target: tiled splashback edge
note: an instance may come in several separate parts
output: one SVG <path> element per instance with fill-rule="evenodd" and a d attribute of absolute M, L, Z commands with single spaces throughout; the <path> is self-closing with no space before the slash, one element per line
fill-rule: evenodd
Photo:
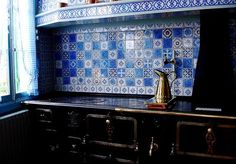
<path fill-rule="evenodd" d="M 107 25 L 102 25 L 72 26 L 55 30 L 54 33 L 55 46 L 56 88 L 57 91 L 82 92 L 105 93 L 130 94 L 137 94 L 154 95 L 159 78 L 154 72 L 155 69 L 160 69 L 168 73 L 175 70 L 177 78 L 173 83 L 172 88 L 172 94 L 178 96 L 192 96 L 192 91 L 196 64 L 199 50 L 200 38 L 200 24 L 198 16 L 193 16 L 189 18 L 157 20 L 154 20 L 150 23 L 145 22 L 120 24 Z M 163 59 L 165 54 L 169 60 L 175 57 L 176 62 L 175 66 L 171 64 L 163 65 Z M 174 78 L 173 73 L 170 77 L 170 82 Z"/>
<path fill-rule="evenodd" d="M 53 54 L 54 52 L 52 51 L 53 47 L 53 39 L 52 32 L 49 30 L 45 29 L 41 29 L 37 31 L 37 43 L 36 41 L 37 49 L 37 55 L 39 71 L 39 76 L 38 80 L 39 88 L 39 93 L 42 94 L 50 93 L 50 92 L 54 91 L 55 79 L 55 67 Z"/>

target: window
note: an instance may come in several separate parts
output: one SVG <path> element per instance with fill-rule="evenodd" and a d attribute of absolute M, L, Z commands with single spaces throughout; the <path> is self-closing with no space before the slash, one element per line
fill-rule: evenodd
<path fill-rule="evenodd" d="M 9 65 L 9 47 L 8 32 L 9 34 L 8 28 L 8 24 L 9 14 L 8 9 L 9 4 L 7 0 L 3 0 L 3 1 L 0 6 L 0 23 L 1 21 L 0 30 L 0 96 L 5 96 L 10 94 L 10 90 Z"/>
<path fill-rule="evenodd" d="M 34 5 L 34 1 L 30 0 L 2 0 L 0 7 L 0 23 L 1 21 L 0 30 L 0 92 L 1 100 L 6 101 L 14 101 L 23 96 L 37 95 L 38 91 L 36 59 L 36 49 L 35 34 Z"/>
<path fill-rule="evenodd" d="M 13 16 L 12 21 L 14 22 L 13 25 L 13 42 L 15 57 L 15 81 L 16 93 L 28 92 L 30 94 L 37 94 L 37 82 L 36 59 L 35 52 L 36 54 L 35 35 L 34 10 L 32 0 L 18 0 L 16 1 L 14 0 L 13 7 Z"/>

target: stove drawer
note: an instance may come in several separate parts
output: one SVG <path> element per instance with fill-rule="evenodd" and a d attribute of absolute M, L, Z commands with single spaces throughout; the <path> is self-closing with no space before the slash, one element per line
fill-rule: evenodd
<path fill-rule="evenodd" d="M 33 113 L 35 118 L 38 122 L 47 123 L 52 123 L 53 119 L 53 114 L 51 109 L 40 108 L 36 108 L 34 111 L 34 113 Z"/>
<path fill-rule="evenodd" d="M 136 163 L 138 162 L 134 161 L 127 159 L 115 157 L 114 158 L 111 154 L 106 156 L 105 155 L 91 154 L 86 158 L 88 159 L 88 163 L 92 164 L 95 163 L 111 164 L 138 164 Z"/>
<path fill-rule="evenodd" d="M 96 143 L 96 141 L 91 141 L 93 142 L 89 142 L 87 146 L 87 156 L 89 160 L 98 160 L 98 161 L 102 160 L 107 162 L 116 163 L 135 163 L 138 161 L 137 154 L 138 154 L 134 146 L 133 148 L 127 145 L 119 145 L 112 143 Z"/>
<path fill-rule="evenodd" d="M 67 110 L 66 113 L 66 122 L 67 136 L 81 137 L 85 135 L 85 121 L 86 115 L 84 113 L 76 111 L 77 110 Z"/>
<path fill-rule="evenodd" d="M 137 163 L 138 159 L 138 155 L 137 132 L 137 120 L 131 117 L 115 116 L 111 116 L 95 114 L 88 114 L 86 119 L 87 123 L 87 136 L 86 140 L 87 148 L 87 156 L 91 164 L 96 162 L 93 161 L 100 161 L 103 163 Z"/>
<path fill-rule="evenodd" d="M 121 144 L 132 145 L 136 144 L 137 138 L 137 123 L 136 119 L 131 117 L 115 116 L 111 116 L 96 114 L 88 114 L 86 120 L 87 137 L 88 135 L 90 140 L 100 141 L 107 142 L 117 143 Z"/>
<path fill-rule="evenodd" d="M 188 122 L 181 121 L 177 123 L 176 148 L 176 153 L 182 155 L 190 155 L 194 156 L 205 157 L 225 159 L 236 159 L 236 126 L 234 125 L 230 125 L 224 124 L 214 125 L 206 123 Z"/>

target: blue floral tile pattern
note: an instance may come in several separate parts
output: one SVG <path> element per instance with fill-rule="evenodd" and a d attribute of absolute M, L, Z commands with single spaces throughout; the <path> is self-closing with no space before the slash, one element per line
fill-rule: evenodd
<path fill-rule="evenodd" d="M 141 17 L 145 14 L 151 17 L 150 13 L 158 13 L 178 11 L 187 11 L 204 9 L 225 8 L 236 8 L 236 0 L 170 0 L 147 0 L 139 1 L 141 0 L 133 1 L 125 1 L 106 3 L 101 3 L 89 5 L 80 5 L 86 2 L 83 0 L 69 0 L 68 5 L 73 7 L 58 9 L 58 4 L 59 0 L 38 0 L 37 7 L 38 5 L 37 12 L 39 14 L 36 18 L 36 23 L 38 27 L 48 24 L 58 22 L 70 22 L 75 21 L 76 25 L 81 19 L 84 24 L 86 22 L 82 20 L 91 21 L 95 23 L 102 23 L 104 20 L 100 18 L 112 18 L 116 17 L 121 20 L 128 19 L 135 19 L 140 16 Z M 166 32 L 164 34 L 165 38 L 172 34 L 172 32 L 165 28 Z M 188 29 L 182 33 L 185 35 L 192 35 L 192 31 Z"/>
<path fill-rule="evenodd" d="M 60 91 L 79 92 L 90 92 L 128 94 L 141 94 L 152 95 L 155 93 L 159 78 L 154 71 L 156 68 L 168 73 L 175 71 L 177 77 L 172 86 L 172 94 L 182 96 L 191 96 L 194 79 L 194 75 L 199 49 L 199 36 L 200 24 L 198 16 L 190 19 L 183 19 L 181 24 L 177 21 L 171 21 L 164 23 L 141 23 L 106 26 L 101 25 L 93 27 L 89 26 L 71 26 L 54 30 L 55 49 L 56 69 L 55 73 L 56 77 L 56 90 Z M 169 60 L 175 57 L 176 62 L 175 65 L 171 64 L 164 65 L 163 60 L 165 56 Z M 172 74 L 169 79 L 171 81 L 174 79 Z"/>

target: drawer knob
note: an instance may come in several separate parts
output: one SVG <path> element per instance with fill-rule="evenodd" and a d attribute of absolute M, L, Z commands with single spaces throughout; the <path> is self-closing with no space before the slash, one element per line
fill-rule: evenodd
<path fill-rule="evenodd" d="M 112 122 L 108 119 L 106 119 L 106 124 L 110 124 Z"/>

